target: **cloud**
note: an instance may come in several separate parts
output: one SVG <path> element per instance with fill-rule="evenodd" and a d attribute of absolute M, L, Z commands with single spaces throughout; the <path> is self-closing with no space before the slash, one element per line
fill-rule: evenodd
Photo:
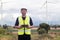
<path fill-rule="evenodd" d="M 47 3 L 47 13 L 46 13 L 46 4 L 42 7 L 43 4 L 46 2 L 46 0 L 3 0 L 3 11 L 2 12 L 3 12 L 3 22 L 0 23 L 7 23 L 7 24 L 11 24 L 11 25 L 14 24 L 17 17 L 22 14 L 20 14 L 20 9 L 23 7 L 28 9 L 28 14 L 26 14 L 32 17 L 32 19 L 34 23 L 34 25 L 38 25 L 39 23 L 42 23 L 42 22 L 49 22 L 50 24 L 54 24 L 57 23 L 57 24 L 60 24 L 59 22 L 60 22 L 59 20 L 60 20 L 60 6 L 59 6 L 60 5 L 60 0 L 48 0 L 48 3 Z M 2 21 L 2 19 L 0 18 L 0 21 Z M 1 13 L 0 13 L 0 16 L 1 16 Z M 4 2 L 6 2 L 5 4 Z M 41 8 L 42 7 L 42 8 Z M 1 12 L 1 11 L 0 11 Z"/>

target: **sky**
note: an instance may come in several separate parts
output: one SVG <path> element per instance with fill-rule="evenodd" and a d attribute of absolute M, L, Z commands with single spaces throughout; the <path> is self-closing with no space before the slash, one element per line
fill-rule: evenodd
<path fill-rule="evenodd" d="M 47 3 L 46 3 L 46 0 L 2 0 L 0 1 L 0 24 L 8 24 L 8 25 L 14 25 L 15 24 L 16 18 L 21 15 L 20 10 L 21 8 L 27 8 L 28 9 L 27 15 L 29 15 L 32 18 L 34 25 L 39 25 L 40 23 L 49 23 L 49 24 L 60 24 L 60 0 L 47 0 Z M 2 4 L 2 11 L 1 11 L 1 1 L 2 1 L 3 4 Z M 47 5 L 47 8 L 46 8 L 46 5 Z M 47 13 L 46 10 L 47 10 Z M 1 13 L 2 12 L 2 13 Z"/>

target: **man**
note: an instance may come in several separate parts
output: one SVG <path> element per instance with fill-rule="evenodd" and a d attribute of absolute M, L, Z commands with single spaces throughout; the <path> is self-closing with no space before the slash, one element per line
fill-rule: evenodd
<path fill-rule="evenodd" d="M 16 29 L 17 27 L 18 31 L 18 40 L 31 40 L 31 36 L 30 38 L 31 32 L 31 28 L 33 27 L 33 23 L 31 17 L 27 16 L 26 17 L 27 9 L 25 8 L 21 8 L 21 10 L 22 16 L 19 16 L 16 21 L 15 26 Z"/>

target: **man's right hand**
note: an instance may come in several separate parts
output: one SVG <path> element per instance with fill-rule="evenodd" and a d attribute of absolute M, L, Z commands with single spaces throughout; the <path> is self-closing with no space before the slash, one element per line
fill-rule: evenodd
<path fill-rule="evenodd" d="M 15 28 L 19 29 L 23 27 L 21 26 L 15 26 L 14 28 Z"/>

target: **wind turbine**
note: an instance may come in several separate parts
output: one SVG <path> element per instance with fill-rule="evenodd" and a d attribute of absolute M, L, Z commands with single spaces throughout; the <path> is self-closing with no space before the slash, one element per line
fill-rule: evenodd
<path fill-rule="evenodd" d="M 46 15 L 47 23 L 49 23 L 48 20 L 49 19 L 48 12 L 48 3 L 55 4 L 57 4 L 53 2 L 49 2 L 46 0 L 40 8 L 41 10 L 46 4 Z"/>

